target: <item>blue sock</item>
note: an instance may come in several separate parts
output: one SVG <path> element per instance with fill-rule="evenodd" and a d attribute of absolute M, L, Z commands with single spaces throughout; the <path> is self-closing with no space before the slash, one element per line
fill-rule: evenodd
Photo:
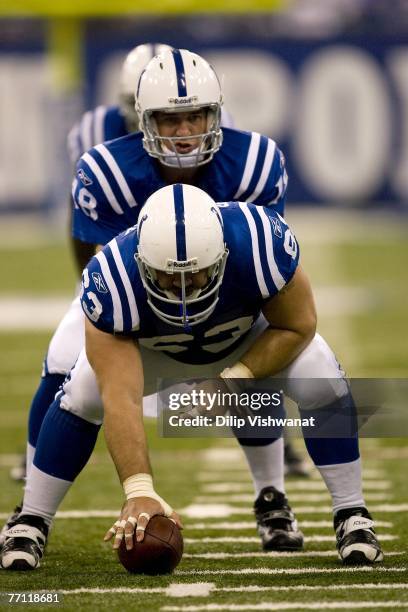
<path fill-rule="evenodd" d="M 65 378 L 65 374 L 46 374 L 41 380 L 38 388 L 33 398 L 30 408 L 28 423 L 28 440 L 31 446 L 35 448 L 36 447 L 39 434 L 44 418 L 50 405 L 54 400 L 55 396 L 63 382 Z"/>
<path fill-rule="evenodd" d="M 359 458 L 358 431 L 358 424 L 355 405 L 350 393 L 329 405 L 318 409 L 310 410 L 300 410 L 300 417 L 305 418 L 315 417 L 317 437 L 310 437 L 310 429 L 304 430 L 304 440 L 311 459 L 318 466 L 348 463 L 352 462 Z"/>
<path fill-rule="evenodd" d="M 37 442 L 34 464 L 39 470 L 57 478 L 72 482 L 85 466 L 91 455 L 96 442 L 100 426 L 90 423 L 79 417 L 67 411 L 60 408 L 60 400 L 59 398 L 50 405 L 42 425 Z"/>

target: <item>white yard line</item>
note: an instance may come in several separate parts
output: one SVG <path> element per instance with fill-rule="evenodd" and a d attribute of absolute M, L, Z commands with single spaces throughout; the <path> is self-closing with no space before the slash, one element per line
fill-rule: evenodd
<path fill-rule="evenodd" d="M 223 493 L 218 495 L 217 494 L 199 495 L 193 499 L 193 503 L 199 504 L 214 503 L 250 503 L 254 501 L 254 497 L 253 494 L 232 494 L 227 496 Z M 311 493 L 289 494 L 290 503 L 305 502 L 317 502 L 322 501 L 329 502 L 330 498 L 329 492 L 328 491 L 321 493 Z M 390 495 L 386 493 L 365 493 L 364 496 L 367 501 L 383 501 L 390 499 Z"/>
<path fill-rule="evenodd" d="M 357 567 L 321 568 L 316 567 L 300 568 L 271 568 L 267 567 L 231 569 L 193 570 L 176 570 L 174 573 L 175 576 L 187 576 L 222 575 L 292 575 L 315 574 L 329 574 L 356 573 L 360 572 L 365 573 L 406 573 L 407 567 L 385 567 L 359 566 Z"/>
<path fill-rule="evenodd" d="M 178 511 L 186 518 L 200 518 L 204 519 L 215 518 L 226 518 L 235 515 L 244 515 L 248 516 L 252 514 L 252 508 L 239 507 L 226 504 L 192 504 Z M 408 511 L 408 503 L 404 504 L 388 504 L 370 505 L 370 511 L 374 513 L 399 513 Z M 294 509 L 298 515 L 304 514 L 325 513 L 331 514 L 332 510 L 331 506 L 327 505 L 296 506 Z"/>
<path fill-rule="evenodd" d="M 230 482 L 228 481 L 244 483 L 249 486 L 251 483 L 247 465 L 238 466 L 234 469 L 228 465 L 228 469 L 221 469 L 217 465 L 217 471 L 212 469 L 208 471 L 205 470 L 200 472 L 197 476 L 197 480 L 204 482 Z M 363 474 L 365 482 L 372 480 L 381 479 L 386 477 L 386 473 L 382 469 L 367 468 L 363 468 Z M 287 484 L 293 484 L 297 482 L 302 483 L 322 482 L 319 472 L 313 470 L 311 473 L 309 478 L 299 481 L 295 481 L 287 480 Z"/>
<path fill-rule="evenodd" d="M 400 608 L 407 609 L 407 602 L 397 601 L 389 602 L 367 601 L 357 601 L 347 600 L 349 601 L 335 602 L 307 603 L 282 602 L 278 603 L 263 602 L 255 604 L 214 604 L 198 605 L 176 606 L 165 606 L 159 609 L 164 612 L 183 612 L 228 611 L 235 612 L 249 610 L 262 611 L 268 611 L 299 610 L 302 612 L 305 610 L 343 610 L 360 609 L 393 608 Z"/>
<path fill-rule="evenodd" d="M 229 517 L 233 515 L 244 515 L 251 516 L 253 511 L 249 508 L 243 508 L 230 506 L 227 504 L 217 504 L 207 505 L 204 504 L 200 505 L 191 505 L 179 510 L 180 514 L 186 519 L 206 518 L 204 519 Z M 118 514 L 118 509 L 109 509 L 105 510 L 81 510 L 59 511 L 56 515 L 56 519 L 78 519 L 101 518 L 117 518 Z M 196 523 L 188 527 L 192 529 L 241 529 L 254 527 L 256 523 L 249 521 L 244 522 L 218 523 Z M 376 506 L 370 506 L 371 512 L 378 512 L 395 513 L 408 511 L 408 504 L 402 504 L 390 505 L 384 504 Z M 331 513 L 332 510 L 330 506 L 301 506 L 296 508 L 297 514 L 327 513 Z M 299 521 L 302 527 L 325 526 L 330 527 L 331 523 L 324 521 Z M 393 523 L 376 521 L 377 527 L 391 527 Z M 7 519 L 11 512 L 0 513 L 0 520 Z"/>
<path fill-rule="evenodd" d="M 207 596 L 212 593 L 221 592 L 229 592 L 233 593 L 250 592 L 254 593 L 261 592 L 274 592 L 321 591 L 323 586 L 305 585 L 305 584 L 293 586 L 270 586 L 248 585 L 240 587 L 216 587 L 214 582 L 198 582 L 196 583 L 173 583 L 166 587 L 127 587 L 99 588 L 57 589 L 54 592 L 66 595 L 89 594 L 162 594 L 171 597 L 190 597 Z M 352 590 L 408 590 L 408 583 L 357 583 L 355 584 L 327 585 L 323 587 L 325 591 Z M 48 591 L 40 590 L 40 593 Z"/>
<path fill-rule="evenodd" d="M 253 487 L 251 483 L 243 483 L 239 482 L 231 483 L 213 483 L 202 485 L 202 493 L 228 493 L 251 492 L 253 491 Z M 285 488 L 287 492 L 299 491 L 327 491 L 327 487 L 323 481 L 311 481 L 307 479 L 299 481 L 287 481 L 285 484 Z M 378 490 L 387 490 L 391 488 L 391 482 L 387 480 L 375 480 L 371 481 L 364 481 L 363 486 L 365 490 L 373 489 Z"/>
<path fill-rule="evenodd" d="M 255 529 L 255 520 L 251 521 L 239 521 L 217 522 L 203 522 L 199 523 L 195 522 L 188 526 L 188 530 L 236 530 Z M 315 521 L 299 521 L 299 525 L 302 529 L 309 528 L 319 528 L 317 529 L 326 528 L 333 529 L 333 521 L 317 520 Z M 394 524 L 389 521 L 376 521 L 375 522 L 377 528 L 393 528 Z"/>
<path fill-rule="evenodd" d="M 238 537 L 228 536 L 223 537 L 214 537 L 192 538 L 183 538 L 186 544 L 212 544 L 235 543 L 255 543 L 259 544 L 259 537 L 242 536 Z M 307 543 L 313 543 L 334 542 L 335 539 L 334 532 L 333 535 L 321 535 L 305 536 L 304 541 Z M 394 541 L 399 539 L 399 537 L 395 535 L 385 534 L 381 534 L 381 541 Z"/>
<path fill-rule="evenodd" d="M 327 551 L 311 551 L 289 552 L 262 552 L 264 551 L 250 552 L 228 553 L 220 552 L 195 554 L 189 553 L 184 553 L 183 558 L 196 559 L 219 560 L 229 559 L 260 558 L 296 558 L 319 557 L 338 557 L 337 551 L 333 550 Z M 405 551 L 394 552 L 394 551 L 385 553 L 387 557 L 404 555 Z"/>
<path fill-rule="evenodd" d="M 38 296 L 23 295 L 19 296 L 2 296 L 0 299 L 0 330 L 12 331 L 35 330 L 51 330 L 56 327 L 66 312 L 73 298 L 70 296 L 57 296 L 48 295 Z M 29 311 L 30 317 L 26 316 Z"/>

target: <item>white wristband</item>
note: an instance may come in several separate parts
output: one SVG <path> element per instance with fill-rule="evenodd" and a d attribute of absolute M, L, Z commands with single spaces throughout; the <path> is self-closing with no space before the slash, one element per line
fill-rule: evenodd
<path fill-rule="evenodd" d="M 174 510 L 155 492 L 151 475 L 147 473 L 140 473 L 129 477 L 122 483 L 127 500 L 139 497 L 148 497 L 154 499 L 160 503 L 163 509 L 165 516 L 170 516 Z"/>
<path fill-rule="evenodd" d="M 255 378 L 252 372 L 246 365 L 239 361 L 230 368 L 226 368 L 221 372 L 219 376 L 224 379 L 239 378 Z"/>

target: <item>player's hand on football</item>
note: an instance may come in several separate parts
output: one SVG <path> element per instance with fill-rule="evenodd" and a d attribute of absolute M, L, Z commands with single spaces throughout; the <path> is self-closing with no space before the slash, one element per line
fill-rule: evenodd
<path fill-rule="evenodd" d="M 123 538 L 125 538 L 126 549 L 130 551 L 133 547 L 134 532 L 136 532 L 136 541 L 139 542 L 143 541 L 146 527 L 150 519 L 156 515 L 164 515 L 174 521 L 177 526 L 181 529 L 183 529 L 180 518 L 176 512 L 172 511 L 167 515 L 162 506 L 157 500 L 149 497 L 137 497 L 127 500 L 124 504 L 119 518 L 104 536 L 104 541 L 110 541 L 113 537 L 113 549 L 118 549 Z"/>

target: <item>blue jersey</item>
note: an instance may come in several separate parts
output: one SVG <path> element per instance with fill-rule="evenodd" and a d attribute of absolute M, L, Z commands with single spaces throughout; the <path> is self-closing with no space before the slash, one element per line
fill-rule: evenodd
<path fill-rule="evenodd" d="M 128 134 L 124 116 L 121 113 L 119 106 L 98 106 L 95 109 L 85 112 L 79 122 L 74 125 L 68 135 L 67 142 L 67 146 L 70 158 L 73 164 L 76 164 L 79 158 L 88 150 L 100 143 L 122 137 Z"/>
<path fill-rule="evenodd" d="M 297 267 L 299 255 L 297 242 L 284 220 L 273 209 L 240 202 L 219 203 L 224 225 L 224 239 L 229 252 L 218 301 L 214 311 L 207 320 L 188 329 L 172 326 L 157 317 L 148 304 L 147 297 L 134 256 L 137 249 L 137 233 L 134 227 L 127 230 L 108 243 L 90 262 L 84 270 L 81 297 L 82 306 L 86 315 L 98 329 L 108 333 L 134 336 L 143 345 L 154 350 L 162 351 L 178 361 L 191 364 L 205 364 L 217 361 L 232 352 L 243 339 L 254 324 L 265 301 L 278 293 L 291 279 Z"/>
<path fill-rule="evenodd" d="M 140 210 L 150 195 L 167 184 L 161 176 L 159 162 L 147 154 L 142 145 L 143 134 L 138 132 L 119 139 L 98 145 L 83 155 L 78 164 L 72 192 L 75 204 L 73 220 L 73 236 L 81 241 L 96 244 L 105 244 L 118 234 L 136 223 Z M 216 201 L 241 200 L 264 206 L 272 206 L 283 215 L 287 178 L 283 156 L 273 140 L 254 132 L 244 132 L 223 127 L 223 144 L 210 162 L 198 169 L 195 185 L 205 191 Z"/>

